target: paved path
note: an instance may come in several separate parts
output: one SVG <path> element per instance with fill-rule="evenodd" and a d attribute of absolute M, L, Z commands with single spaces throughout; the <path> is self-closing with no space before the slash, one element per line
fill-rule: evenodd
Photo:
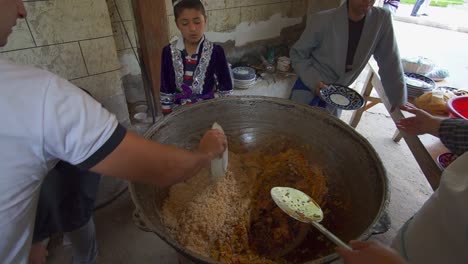
<path fill-rule="evenodd" d="M 429 6 L 425 11 L 422 6 L 418 13 L 421 14 L 425 13 L 429 16 L 412 17 L 410 15 L 414 5 L 401 4 L 396 12 L 395 19 L 400 21 L 416 23 L 416 24 L 429 25 L 443 29 L 447 29 L 464 32 L 468 32 L 468 4 L 462 5 L 457 5 L 445 7 L 437 7 Z"/>
<path fill-rule="evenodd" d="M 403 22 L 394 20 L 394 28 L 396 33 L 401 55 L 402 57 L 423 56 L 432 59 L 437 65 L 449 69 L 450 76 L 447 80 L 451 86 L 463 89 L 468 90 L 468 37 L 468 33 L 443 29 Z M 468 10 L 465 17 L 468 18 Z"/>

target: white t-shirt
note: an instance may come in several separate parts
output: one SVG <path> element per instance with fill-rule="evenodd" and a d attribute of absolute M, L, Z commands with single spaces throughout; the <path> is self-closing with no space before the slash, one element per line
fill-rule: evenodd
<path fill-rule="evenodd" d="M 0 60 L 0 263 L 26 263 L 31 245 L 37 202 L 41 183 L 48 171 L 56 164 L 59 159 L 87 168 L 95 165 L 109 153 L 101 150 L 114 135 L 119 127 L 115 116 L 107 111 L 97 102 L 84 92 L 67 81 L 48 72 L 31 67 L 17 65 L 5 60 Z"/>
<path fill-rule="evenodd" d="M 448 263 L 452 264 L 463 263 L 468 263 L 468 183 L 468 152 L 459 157 L 446 168 L 442 175 L 439 187 L 413 218 L 406 223 L 399 232 L 393 243 L 393 247 L 398 250 L 400 254 L 412 264 L 435 264 Z"/>

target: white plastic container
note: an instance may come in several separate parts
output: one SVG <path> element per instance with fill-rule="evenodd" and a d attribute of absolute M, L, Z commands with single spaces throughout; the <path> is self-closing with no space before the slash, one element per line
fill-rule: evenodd
<path fill-rule="evenodd" d="M 283 57 L 279 57 L 277 61 L 277 69 L 278 71 L 287 72 L 290 70 L 291 66 L 291 60 L 287 57 L 281 56 Z"/>

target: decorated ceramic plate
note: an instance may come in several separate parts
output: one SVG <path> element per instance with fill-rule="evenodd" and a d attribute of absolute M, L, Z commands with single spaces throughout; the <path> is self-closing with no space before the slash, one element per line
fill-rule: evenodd
<path fill-rule="evenodd" d="M 320 93 L 323 100 L 329 104 L 333 105 L 344 110 L 355 110 L 361 108 L 364 104 L 364 99 L 359 93 L 352 89 L 348 87 L 342 85 L 336 84 L 327 84 L 328 88 L 321 90 Z"/>
<path fill-rule="evenodd" d="M 223 177 L 224 177 L 225 174 L 227 170 L 228 164 L 228 149 L 226 146 L 226 150 L 223 153 L 221 157 L 222 158 L 213 159 L 211 162 L 211 174 L 213 178 L 213 179 L 217 180 Z M 221 126 L 217 123 L 215 122 L 212 127 L 212 129 L 217 129 L 223 132 L 224 134 L 224 131 Z"/>
<path fill-rule="evenodd" d="M 411 97 L 418 97 L 423 94 L 432 90 L 436 87 L 434 80 L 423 75 L 412 73 L 404 72 L 405 77 L 405 81 L 407 86 L 408 96 Z"/>
<path fill-rule="evenodd" d="M 451 92 L 457 96 L 468 96 L 468 91 L 458 89 L 453 87 L 445 86 L 439 86 L 435 89 L 438 90 L 440 90 L 444 92 Z"/>

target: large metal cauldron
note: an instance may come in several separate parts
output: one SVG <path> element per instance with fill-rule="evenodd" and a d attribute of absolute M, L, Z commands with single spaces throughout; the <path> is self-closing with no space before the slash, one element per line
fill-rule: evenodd
<path fill-rule="evenodd" d="M 195 146 L 203 133 L 216 121 L 223 127 L 229 139 L 238 140 L 247 145 L 261 144 L 262 140 L 269 138 L 273 135 L 282 135 L 301 144 L 310 145 L 309 159 L 324 165 L 329 185 L 329 193 L 339 193 L 341 197 L 349 202 L 353 214 L 344 224 L 348 230 L 342 239 L 366 239 L 373 233 L 388 203 L 389 196 L 388 181 L 381 161 L 369 142 L 343 122 L 321 109 L 295 103 L 287 100 L 264 97 L 231 97 L 223 99 L 214 99 L 181 108 L 150 128 L 145 137 L 162 143 L 173 144 L 187 148 Z M 218 263 L 210 259 L 201 256 L 184 248 L 170 236 L 161 222 L 160 209 L 169 189 L 158 189 L 148 185 L 132 183 L 130 187 L 131 194 L 140 216 L 140 228 L 143 223 L 147 230 L 155 233 L 180 253 L 197 263 Z M 307 263 L 325 263 L 337 258 L 337 254 L 332 254 Z"/>

